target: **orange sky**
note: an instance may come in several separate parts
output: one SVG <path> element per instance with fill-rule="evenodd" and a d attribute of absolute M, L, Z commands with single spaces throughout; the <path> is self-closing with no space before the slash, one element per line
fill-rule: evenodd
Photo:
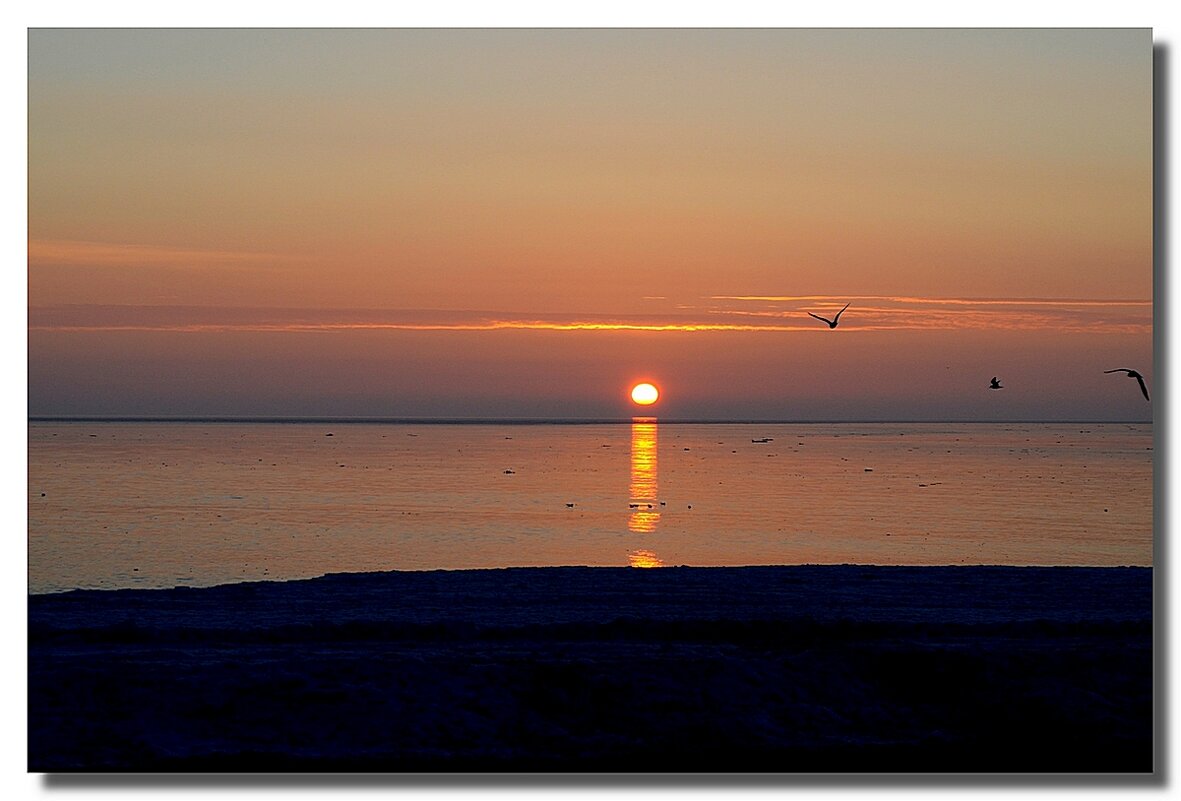
<path fill-rule="evenodd" d="M 660 418 L 781 419 L 1152 419 L 1134 383 L 1101 370 L 1134 366 L 1152 382 L 1152 46 L 1150 30 L 32 30 L 29 37 L 29 414 L 627 417 L 626 384 L 640 373 L 663 385 Z M 852 303 L 835 332 L 806 316 L 834 311 Z M 994 374 L 1006 380 L 1005 392 L 980 392 Z"/>

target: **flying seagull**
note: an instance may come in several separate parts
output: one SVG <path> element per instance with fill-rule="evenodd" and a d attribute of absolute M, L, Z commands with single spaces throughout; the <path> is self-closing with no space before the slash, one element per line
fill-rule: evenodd
<path fill-rule="evenodd" d="M 994 376 L 991 380 L 989 389 L 994 389 L 992 390 L 1001 389 L 1004 387 L 1000 383 L 997 377 Z"/>
<path fill-rule="evenodd" d="M 1142 376 L 1138 371 L 1126 368 L 1117 368 L 1112 370 L 1105 370 L 1104 373 L 1125 372 L 1129 378 L 1133 378 L 1137 380 L 1140 388 L 1146 400 L 1150 400 L 1148 391 L 1145 384 Z"/>
<path fill-rule="evenodd" d="M 829 320 L 821 316 L 808 312 L 809 315 L 828 324 L 831 329 L 835 329 L 837 326 L 841 315 L 850 304 L 846 303 L 844 307 L 838 312 L 832 320 Z"/>

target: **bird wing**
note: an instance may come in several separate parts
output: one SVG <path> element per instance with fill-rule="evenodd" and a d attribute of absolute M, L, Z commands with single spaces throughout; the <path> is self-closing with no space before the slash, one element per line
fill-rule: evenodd
<path fill-rule="evenodd" d="M 1130 374 L 1136 372 L 1128 368 L 1117 368 L 1115 369 L 1102 371 L 1105 373 L 1111 373 L 1118 372 L 1122 371 Z"/>
<path fill-rule="evenodd" d="M 844 307 L 836 314 L 834 318 L 834 322 L 839 319 L 839 318 L 844 311 L 848 308 L 850 304 L 846 303 Z"/>
<path fill-rule="evenodd" d="M 831 324 L 832 321 L 818 315 L 808 312 L 809 315 L 817 319 L 825 322 Z"/>
<path fill-rule="evenodd" d="M 1145 398 L 1150 401 L 1149 394 L 1145 384 L 1141 376 L 1137 372 L 1136 379 Z"/>

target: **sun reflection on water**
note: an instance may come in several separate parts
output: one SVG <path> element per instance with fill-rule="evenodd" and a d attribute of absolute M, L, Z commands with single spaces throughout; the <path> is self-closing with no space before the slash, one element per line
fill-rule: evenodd
<path fill-rule="evenodd" d="M 656 554 L 649 550 L 640 549 L 633 551 L 628 554 L 629 564 L 631 567 L 642 568 L 652 568 L 663 567 L 664 563 Z"/>
<path fill-rule="evenodd" d="M 628 527 L 633 533 L 650 533 L 655 530 L 660 517 L 657 494 L 657 426 L 655 418 L 633 417 L 631 449 L 630 517 Z"/>
<path fill-rule="evenodd" d="M 634 417 L 632 427 L 631 450 L 631 469 L 629 497 L 630 514 L 628 524 L 629 531 L 640 534 L 649 534 L 655 531 L 660 518 L 657 478 L 657 428 L 656 417 Z M 638 550 L 629 554 L 629 563 L 636 567 L 659 567 L 664 563 L 649 550 Z"/>

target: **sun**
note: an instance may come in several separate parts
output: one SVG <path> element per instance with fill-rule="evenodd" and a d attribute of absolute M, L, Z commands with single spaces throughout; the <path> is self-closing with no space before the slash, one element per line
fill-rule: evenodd
<path fill-rule="evenodd" d="M 631 390 L 630 396 L 633 402 L 642 406 L 647 406 L 656 402 L 659 397 L 659 390 L 652 383 L 641 383 L 634 386 Z"/>

